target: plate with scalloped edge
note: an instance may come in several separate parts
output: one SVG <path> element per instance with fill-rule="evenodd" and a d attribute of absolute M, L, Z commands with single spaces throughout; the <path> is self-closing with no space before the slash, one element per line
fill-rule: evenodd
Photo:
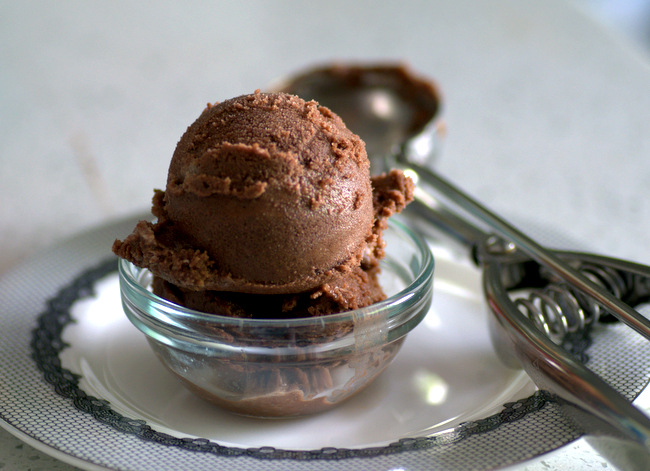
<path fill-rule="evenodd" d="M 250 470 L 459 469 L 493 469 L 520 463 L 567 444 L 583 435 L 562 414 L 550 396 L 537 390 L 523 372 L 502 367 L 490 344 L 479 272 L 474 266 L 432 241 L 436 261 L 433 306 L 423 321 L 409 336 L 395 360 L 373 385 L 334 410 L 310 417 L 281 420 L 264 420 L 236 416 L 194 397 L 159 363 L 143 336 L 128 321 L 122 312 L 115 261 L 109 253 L 112 240 L 128 234 L 138 218 L 130 218 L 98 227 L 44 251 L 0 279 L 4 302 L 0 316 L 0 416 L 4 427 L 36 448 L 83 469 L 156 470 L 241 468 Z M 647 383 L 647 374 L 632 378 L 622 377 L 637 395 Z"/>

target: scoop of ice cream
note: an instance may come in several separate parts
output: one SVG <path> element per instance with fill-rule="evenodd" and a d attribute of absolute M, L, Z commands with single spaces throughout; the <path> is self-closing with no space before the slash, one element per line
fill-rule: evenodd
<path fill-rule="evenodd" d="M 383 231 L 386 227 L 388 218 L 402 210 L 413 198 L 413 182 L 397 169 L 387 173 L 371 177 L 373 192 L 373 206 L 375 213 L 375 223 L 373 229 L 375 235 L 372 254 L 364 258 L 364 262 L 328 283 L 300 293 L 274 294 L 256 294 L 209 290 L 192 290 L 182 288 L 155 276 L 152 285 L 154 293 L 170 301 L 198 311 L 232 317 L 255 318 L 269 317 L 276 318 L 286 318 L 319 316 L 352 310 L 371 305 L 385 299 L 385 295 L 379 282 L 378 275 L 380 271 L 377 261 L 384 257 Z"/>
<path fill-rule="evenodd" d="M 372 264 L 378 239 L 376 231 L 368 160 L 363 142 L 333 113 L 315 103 L 282 93 L 266 94 L 257 92 L 207 107 L 180 139 L 171 162 L 165 192 L 155 192 L 153 212 L 159 218 L 156 224 L 141 222 L 125 242 L 115 241 L 114 252 L 138 265 L 147 267 L 158 277 L 184 289 L 230 291 L 252 293 L 294 293 L 312 289 L 334 280 L 360 265 L 365 255 L 367 264 Z"/>

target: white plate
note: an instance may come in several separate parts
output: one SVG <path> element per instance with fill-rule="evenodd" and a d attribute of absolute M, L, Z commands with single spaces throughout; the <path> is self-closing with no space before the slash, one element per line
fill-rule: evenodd
<path fill-rule="evenodd" d="M 288 420 L 257 420 L 232 415 L 191 395 L 168 373 L 151 352 L 143 336 L 127 320 L 121 309 L 117 277 L 112 264 L 101 263 L 109 257 L 112 239 L 126 235 L 134 225 L 133 218 L 101 227 L 53 248 L 8 274 L 0 283 L 3 302 L 0 323 L 0 423 L 17 436 L 45 452 L 85 469 L 209 469 L 232 467 L 252 470 L 383 469 L 490 469 L 523 461 L 564 445 L 582 435 L 562 415 L 547 395 L 538 393 L 523 372 L 503 368 L 495 356 L 488 337 L 479 271 L 437 249 L 433 306 L 424 321 L 411 333 L 394 362 L 375 384 L 337 409 L 311 417 Z M 100 264 L 101 271 L 87 271 Z"/>

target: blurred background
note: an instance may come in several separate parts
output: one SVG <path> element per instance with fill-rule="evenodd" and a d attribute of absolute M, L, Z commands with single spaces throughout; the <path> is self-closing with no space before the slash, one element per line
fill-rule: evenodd
<path fill-rule="evenodd" d="M 578 6 L 582 8 L 596 19 L 604 24 L 616 34 L 621 36 L 624 41 L 630 42 L 632 47 L 639 49 L 650 57 L 650 0 L 574 0 Z"/>
<path fill-rule="evenodd" d="M 344 57 L 387 57 L 403 60 L 439 80 L 450 103 L 449 113 L 462 115 L 463 102 L 475 98 L 462 89 L 475 93 L 480 83 L 459 83 L 456 77 L 474 73 L 472 68 L 505 69 L 508 59 L 490 50 L 509 37 L 533 42 L 521 7 L 507 2 L 511 11 L 494 21 L 508 20 L 502 37 L 490 37 L 484 48 L 495 56 L 474 57 L 457 39 L 432 54 L 431 48 L 399 33 L 409 30 L 409 22 L 432 23 L 426 18 L 379 17 L 370 12 L 365 20 L 378 25 L 371 34 L 354 37 L 354 46 L 349 46 L 344 35 L 332 38 L 324 22 L 309 22 L 324 9 L 333 13 L 325 19 L 337 23 L 340 30 L 354 29 L 361 20 L 362 1 L 344 18 L 334 13 L 337 2 L 326 9 L 316 6 L 302 8 L 305 21 L 296 23 L 296 30 L 323 37 L 325 53 L 311 54 L 306 43 L 290 42 L 290 35 L 276 30 L 262 19 L 283 9 L 291 16 L 290 2 L 260 4 L 266 11 L 251 12 L 245 31 L 234 29 L 228 20 L 229 4 L 196 3 L 190 10 L 181 3 L 164 2 L 165 9 L 146 2 L 110 2 L 98 7 L 78 0 L 60 4 L 30 0 L 24 2 L 0 2 L 0 217 L 0 274 L 43 247 L 105 220 L 147 209 L 152 187 L 164 185 L 167 163 L 178 138 L 206 101 L 220 100 L 263 87 L 280 76 L 310 65 L 306 57 L 313 57 L 313 62 Z M 650 64 L 650 0 L 565 0 L 601 24 L 611 37 Z M 479 20 L 495 13 L 489 7 L 465 2 L 455 10 L 467 9 L 466 29 L 452 32 L 454 17 L 431 33 L 433 40 L 443 44 L 447 36 L 469 41 L 481 41 Z M 533 67 L 519 47 L 513 55 L 521 54 L 522 78 L 496 76 L 493 69 L 483 81 L 486 87 L 526 87 L 521 82 Z M 535 97 L 509 95 L 495 98 L 519 100 L 521 108 L 543 100 L 543 90 Z M 278 51 L 278 55 L 264 56 L 250 31 L 270 38 L 265 48 Z M 584 46 L 578 38 L 575 50 L 554 58 L 542 55 L 554 67 Z M 451 61 L 446 58 L 465 54 L 468 60 Z M 390 1 L 381 7 L 390 12 Z"/>

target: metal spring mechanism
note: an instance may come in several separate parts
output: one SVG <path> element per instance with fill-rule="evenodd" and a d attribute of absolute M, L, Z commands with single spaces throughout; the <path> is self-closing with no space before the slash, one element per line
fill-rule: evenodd
<path fill-rule="evenodd" d="M 527 297 L 516 297 L 513 301 L 520 311 L 526 316 L 555 343 L 560 344 L 564 341 L 567 335 L 580 332 L 597 322 L 604 313 L 601 307 L 592 300 L 563 282 L 552 282 L 543 288 L 535 288 L 519 294 Z M 578 269 L 581 273 L 621 300 L 633 288 L 634 280 L 629 277 L 625 277 L 621 272 L 610 267 L 606 267 L 590 264 L 584 264 Z"/>

